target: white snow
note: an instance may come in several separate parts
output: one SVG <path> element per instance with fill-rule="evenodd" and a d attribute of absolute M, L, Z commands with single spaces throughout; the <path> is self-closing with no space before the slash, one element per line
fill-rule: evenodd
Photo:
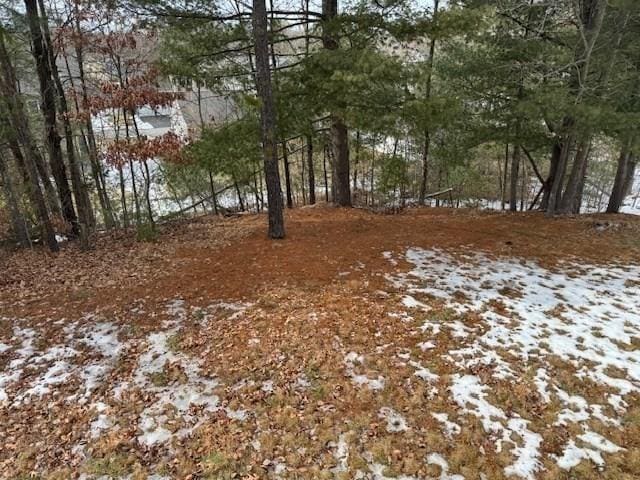
<path fill-rule="evenodd" d="M 364 365 L 364 357 L 354 352 L 350 352 L 344 357 L 345 372 L 348 377 L 350 377 L 353 383 L 360 386 L 365 386 L 371 390 L 382 390 L 385 385 L 385 379 L 381 376 L 374 378 L 370 378 L 363 374 L 359 374 L 355 373 L 356 365 Z"/>
<path fill-rule="evenodd" d="M 425 351 L 431 349 L 436 348 L 436 344 L 431 341 L 423 341 L 425 342 L 420 342 L 416 345 L 423 351 Z"/>
<path fill-rule="evenodd" d="M 497 453 L 501 451 L 503 443 L 512 443 L 511 453 L 517 460 L 505 469 L 506 475 L 517 475 L 523 478 L 531 479 L 535 478 L 535 473 L 541 466 L 539 459 L 540 454 L 539 448 L 542 443 L 542 437 L 537 433 L 528 430 L 528 421 L 523 419 L 516 415 L 508 418 L 504 411 L 488 402 L 485 398 L 488 387 L 482 384 L 477 376 L 469 375 L 456 375 L 452 377 L 453 382 L 450 390 L 454 400 L 464 411 L 479 418 L 485 431 L 498 437 L 496 444 Z M 522 440 L 522 444 L 516 443 L 513 439 L 513 432 Z"/>
<path fill-rule="evenodd" d="M 44 339 L 46 333 L 37 331 L 32 328 L 21 328 L 19 320 L 14 321 L 12 337 L 20 342 L 20 346 L 12 351 L 11 347 L 5 350 L 12 358 L 4 372 L 0 372 L 0 401 L 10 402 L 16 407 L 25 402 L 30 402 L 31 397 L 39 397 L 52 393 L 55 387 L 65 384 L 73 378 L 80 378 L 82 391 L 68 399 L 77 398 L 83 400 L 95 389 L 105 375 L 110 372 L 121 353 L 123 347 L 117 338 L 118 330 L 114 325 L 85 317 L 82 322 L 73 322 L 64 328 L 65 336 L 63 344 L 54 344 L 42 350 L 36 350 L 36 343 Z M 14 385 L 26 374 L 30 379 L 11 398 L 6 390 L 10 385 Z M 78 359 L 84 350 L 91 352 L 91 362 L 85 365 Z"/>
<path fill-rule="evenodd" d="M 188 126 L 182 113 L 181 107 L 179 101 L 174 101 L 171 106 L 170 125 L 170 130 L 179 137 L 184 140 L 188 138 L 189 134 Z"/>
<path fill-rule="evenodd" d="M 588 445 L 584 447 L 578 447 L 574 441 L 570 440 L 563 453 L 557 460 L 558 465 L 563 469 L 567 470 L 576 466 L 584 459 L 588 459 L 594 462 L 597 466 L 602 467 L 605 465 L 604 459 L 602 457 L 602 453 L 614 453 L 624 450 L 595 432 L 590 431 L 583 434 L 578 437 L 582 442 Z"/>
<path fill-rule="evenodd" d="M 379 410 L 378 417 L 387 421 L 387 425 L 386 426 L 386 430 L 391 433 L 396 433 L 403 432 L 409 429 L 409 427 L 404 417 L 390 407 L 383 407 Z"/>
<path fill-rule="evenodd" d="M 528 420 L 502 410 L 485 399 L 490 388 L 469 372 L 481 366 L 496 380 L 515 381 L 527 373 L 529 364 L 536 365 L 532 382 L 542 403 L 558 401 L 562 407 L 556 418 L 556 424 L 575 423 L 582 427 L 582 435 L 568 441 L 563 455 L 556 460 L 562 468 L 571 468 L 584 458 L 603 465 L 601 452 L 614 453 L 620 448 L 591 430 L 588 423 L 595 420 L 611 426 L 620 426 L 621 418 L 610 414 L 623 415 L 627 407 L 625 395 L 640 392 L 640 351 L 632 345 L 640 336 L 640 265 L 611 264 L 604 266 L 565 262 L 551 270 L 531 261 L 514 258 L 495 258 L 469 250 L 456 251 L 456 255 L 437 249 L 408 248 L 404 257 L 412 269 L 386 277 L 401 294 L 400 303 L 409 309 L 418 308 L 428 297 L 450 311 L 452 315 L 429 315 L 417 333 L 419 349 L 426 351 L 437 347 L 440 334 L 455 339 L 454 346 L 441 357 L 460 373 L 452 375 L 450 393 L 464 414 L 471 414 L 479 418 L 485 430 L 495 435 L 498 449 L 507 443 L 516 461 L 505 469 L 505 474 L 533 479 L 541 466 L 541 434 L 531 430 Z M 554 367 L 549 361 L 551 357 L 568 363 L 574 368 L 576 379 L 588 379 L 606 387 L 609 392 L 603 404 L 591 403 L 581 396 L 569 393 L 550 373 Z M 480 315 L 483 324 L 465 322 L 469 314 Z M 397 258 L 391 253 L 384 253 L 387 259 Z"/>
<path fill-rule="evenodd" d="M 342 473 L 348 471 L 348 467 L 349 447 L 345 434 L 340 434 L 337 442 L 331 442 L 329 446 L 335 449 L 334 454 L 337 464 L 331 471 L 335 474 Z"/>
<path fill-rule="evenodd" d="M 449 420 L 449 417 L 447 413 L 440 413 L 432 412 L 431 415 L 442 424 L 445 435 L 449 438 L 460 433 L 462 428 L 457 424 Z"/>
<path fill-rule="evenodd" d="M 427 382 L 434 382 L 438 380 L 439 376 L 430 371 L 429 369 L 423 366 L 419 362 L 411 361 L 408 364 L 416 369 L 415 374 L 418 377 Z"/>
<path fill-rule="evenodd" d="M 172 318 L 164 323 L 162 331 L 150 334 L 147 339 L 147 350 L 138 358 L 138 365 L 133 377 L 133 384 L 155 399 L 144 409 L 139 418 L 138 428 L 142 433 L 137 437 L 140 443 L 148 446 L 167 442 L 175 436 L 179 438 L 189 435 L 206 420 L 207 416 L 193 413 L 193 408 L 197 407 L 202 412 L 214 413 L 220 409 L 219 398 L 214 392 L 220 383 L 215 379 L 202 376 L 199 362 L 182 352 L 171 351 L 168 340 L 179 332 L 181 324 L 186 318 L 188 313 L 183 301 L 178 299 L 168 303 L 167 312 Z M 169 408 L 179 417 L 184 426 L 174 433 L 165 427 L 169 418 L 166 413 Z M 179 382 L 166 377 L 166 371 L 169 367 L 180 370 L 185 378 Z M 226 409 L 227 417 L 242 421 L 246 416 L 245 412 Z"/>
<path fill-rule="evenodd" d="M 179 332 L 190 313 L 181 299 L 168 302 L 167 313 L 170 318 L 162 324 L 159 330 L 145 336 L 124 342 L 119 339 L 123 328 L 90 314 L 77 321 L 65 322 L 60 340 L 53 341 L 45 348 L 37 348 L 42 340 L 48 340 L 47 328 L 25 328 L 22 320 L 12 320 L 12 342 L 1 353 L 8 356 L 8 361 L 0 374 L 0 403 L 19 408 L 46 395 L 55 396 L 63 386 L 75 379 L 73 394 L 63 399 L 68 403 L 84 404 L 97 413 L 87 426 L 86 437 L 75 446 L 79 455 L 83 452 L 87 441 L 98 438 L 107 431 L 118 427 L 114 424 L 113 410 L 129 391 L 140 388 L 147 404 L 138 417 L 138 441 L 144 445 L 155 445 L 186 436 L 209 417 L 205 414 L 220 410 L 219 400 L 215 392 L 219 385 L 218 381 L 203 374 L 199 362 L 180 351 L 170 349 L 170 339 Z M 122 381 L 97 397 L 95 393 L 113 371 L 119 360 L 129 349 L 140 352 L 131 379 Z M 232 319 L 246 310 L 247 304 L 219 303 L 209 307 L 209 312 L 230 311 Z M 246 419 L 247 411 L 224 408 L 227 417 L 240 422 Z"/>

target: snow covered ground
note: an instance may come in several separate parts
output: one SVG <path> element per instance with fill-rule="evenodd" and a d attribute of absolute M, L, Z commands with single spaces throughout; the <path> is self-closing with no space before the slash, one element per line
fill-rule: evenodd
<path fill-rule="evenodd" d="M 314 463 L 331 478 L 426 480 L 517 478 L 532 480 L 572 474 L 586 463 L 593 472 L 603 472 L 635 446 L 624 432 L 633 427 L 640 385 L 640 265 L 595 265 L 566 261 L 550 269 L 530 260 L 492 256 L 468 249 L 454 250 L 412 248 L 380 254 L 390 269 L 370 310 L 384 313 L 371 324 L 366 313 L 354 306 L 355 321 L 343 319 L 326 334 L 319 328 L 333 304 L 316 305 L 308 312 L 302 298 L 291 300 L 298 310 L 274 314 L 275 304 L 214 303 L 201 309 L 179 299 L 169 300 L 151 327 L 140 333 L 127 322 L 116 322 L 96 314 L 75 320 L 55 319 L 42 322 L 3 318 L 0 323 L 0 417 L 18 422 L 18 431 L 26 435 L 22 421 L 32 412 L 51 412 L 51 425 L 75 418 L 65 452 L 67 464 L 85 480 L 131 479 L 128 462 L 114 466 L 96 454 L 119 444 L 115 452 L 134 452 L 148 464 L 147 478 L 162 480 L 177 478 L 161 468 L 166 458 L 184 454 L 187 445 L 213 435 L 218 449 L 234 441 L 251 452 L 237 461 L 242 467 L 255 460 L 261 478 L 320 478 L 310 471 L 309 476 L 296 477 L 295 461 Z M 214 474 L 237 468 L 221 453 L 202 449 L 191 453 Z M 225 328 L 239 328 L 226 338 L 216 322 L 222 316 L 229 320 Z M 147 318 L 145 307 L 131 307 L 131 318 Z M 200 342 L 208 347 L 196 355 L 187 346 Z M 239 344 L 235 363 L 226 356 L 235 343 Z M 270 329 L 280 316 L 286 319 L 283 328 Z M 357 261 L 352 271 L 365 272 L 367 266 Z M 296 351 L 306 356 L 284 365 Z M 302 341 L 299 351 L 285 348 Z M 296 320 L 305 336 L 297 337 Z M 256 331 L 261 320 L 268 330 Z M 184 336 L 187 325 L 194 336 Z M 274 347 L 274 337 L 285 342 Z M 275 427 L 282 420 L 284 431 Z"/>
<path fill-rule="evenodd" d="M 449 392 L 459 408 L 458 416 L 472 415 L 480 419 L 485 430 L 495 436 L 498 452 L 505 443 L 511 445 L 515 461 L 505 469 L 505 474 L 533 480 L 542 467 L 542 436 L 530 426 L 531 421 L 516 413 L 509 415 L 488 400 L 494 379 L 519 383 L 529 370 L 543 404 L 559 403 L 561 407 L 556 415 L 555 425 L 574 424 L 581 433 L 574 438 L 567 438 L 562 454 L 555 457 L 558 466 L 568 471 L 583 459 L 589 459 L 599 467 L 605 466 L 604 454 L 613 454 L 624 449 L 593 429 L 594 424 L 604 427 L 619 427 L 627 409 L 629 395 L 640 393 L 640 351 L 637 346 L 640 339 L 640 266 L 613 264 L 606 267 L 582 264 L 565 263 L 551 271 L 533 262 L 516 259 L 496 259 L 470 251 L 454 255 L 445 251 L 409 248 L 402 257 L 412 266 L 409 272 L 390 275 L 389 279 L 403 294 L 402 305 L 426 317 L 416 336 L 418 347 L 428 340 L 430 348 L 438 348 L 438 338 L 460 338 L 460 345 L 441 354 L 460 372 L 451 375 Z M 558 361 L 572 365 L 576 382 L 587 379 L 603 388 L 605 403 L 592 403 L 582 396 L 567 392 L 554 374 Z M 426 298 L 432 299 L 462 319 L 432 320 L 428 316 L 432 308 Z M 463 319 L 479 314 L 481 323 L 467 324 Z M 486 367 L 485 379 L 469 372 L 479 371 L 479 367 Z M 387 255 L 392 262 L 399 260 Z"/>
<path fill-rule="evenodd" d="M 87 426 L 77 425 L 75 433 L 78 439 L 72 450 L 73 457 L 79 462 L 87 458 L 87 445 L 124 428 L 117 420 L 117 414 L 134 403 L 139 403 L 135 417 L 138 444 L 142 447 L 158 446 L 188 436 L 213 414 L 221 410 L 230 418 L 241 421 L 246 417 L 244 411 L 220 406 L 217 392 L 219 381 L 202 373 L 199 361 L 180 351 L 177 345 L 181 329 L 188 315 L 195 316 L 205 323 L 222 312 L 234 316 L 248 307 L 244 304 L 216 303 L 205 309 L 187 309 L 181 299 L 175 299 L 166 306 L 167 319 L 155 330 L 143 337 L 131 336 L 128 327 L 106 321 L 100 317 L 88 315 L 77 321 L 58 320 L 53 327 L 46 324 L 26 328 L 21 320 L 0 318 L 1 322 L 12 330 L 9 343 L 0 343 L 0 355 L 7 359 L 0 373 L 0 409 L 22 413 L 42 401 L 62 403 L 69 409 L 77 408 L 92 415 Z M 122 363 L 129 357 L 136 358 L 136 351 L 138 355 L 132 372 L 122 371 Z M 132 310 L 132 315 L 144 315 L 145 311 L 137 307 Z M 158 480 L 166 477 L 150 476 Z M 85 475 L 80 478 L 95 478 Z"/>

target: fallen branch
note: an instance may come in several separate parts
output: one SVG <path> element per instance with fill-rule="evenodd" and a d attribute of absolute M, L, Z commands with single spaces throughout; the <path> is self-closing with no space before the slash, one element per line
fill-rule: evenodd
<path fill-rule="evenodd" d="M 521 147 L 531 164 L 536 175 L 538 179 L 543 185 L 546 183 L 539 171 L 529 151 L 523 146 L 521 146 Z"/>
<path fill-rule="evenodd" d="M 453 187 L 450 187 L 450 188 L 440 191 L 429 194 L 424 197 L 425 199 L 429 198 L 433 198 L 444 194 L 447 193 L 449 193 L 453 191 Z"/>

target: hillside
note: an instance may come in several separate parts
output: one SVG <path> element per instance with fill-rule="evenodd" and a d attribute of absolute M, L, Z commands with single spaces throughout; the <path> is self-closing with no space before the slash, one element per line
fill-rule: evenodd
<path fill-rule="evenodd" d="M 0 455 L 1 478 L 168 479 L 268 478 L 535 479 L 577 478 L 633 479 L 640 470 L 640 220 L 632 216 L 586 216 L 549 220 L 539 213 L 515 215 L 451 209 L 410 209 L 394 215 L 319 207 L 287 212 L 288 237 L 276 242 L 266 239 L 263 216 L 247 215 L 226 219 L 209 217 L 162 226 L 157 243 L 137 243 L 131 231 L 99 237 L 94 251 L 82 252 L 70 243 L 56 257 L 39 250 L 2 253 L 0 260 L 0 438 L 5 439 Z"/>

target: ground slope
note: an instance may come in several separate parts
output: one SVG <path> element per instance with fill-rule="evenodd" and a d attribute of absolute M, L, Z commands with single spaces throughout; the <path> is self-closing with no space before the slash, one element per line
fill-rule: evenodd
<path fill-rule="evenodd" d="M 550 221 L 537 214 L 513 215 L 431 209 L 411 210 L 397 216 L 316 207 L 288 214 L 288 239 L 274 243 L 264 238 L 263 217 L 253 216 L 226 220 L 206 219 L 167 226 L 156 244 L 137 244 L 127 237 L 99 239 L 96 251 L 81 254 L 69 246 L 56 258 L 37 251 L 3 256 L 0 303 L 0 472 L 4 478 L 154 478 L 338 478 L 465 479 L 638 478 L 640 453 L 640 224 L 635 218 L 594 216 Z"/>

